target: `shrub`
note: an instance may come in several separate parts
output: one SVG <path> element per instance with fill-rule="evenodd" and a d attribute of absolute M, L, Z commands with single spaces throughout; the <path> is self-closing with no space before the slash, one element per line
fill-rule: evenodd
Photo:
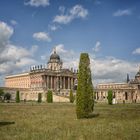
<path fill-rule="evenodd" d="M 80 57 L 79 67 L 78 80 L 78 84 L 76 96 L 76 112 L 78 120 L 80 118 L 88 118 L 89 116 L 93 111 L 94 104 L 93 89 L 91 74 L 90 65 L 90 61 L 89 57 L 87 53 L 82 53 Z"/>
<path fill-rule="evenodd" d="M 70 103 L 73 103 L 75 99 L 73 94 L 72 90 L 70 90 L 70 94 L 69 99 L 70 99 Z"/>
<path fill-rule="evenodd" d="M 52 103 L 53 102 L 53 98 L 52 91 L 50 90 L 48 90 L 47 95 L 47 101 L 48 103 Z"/>
<path fill-rule="evenodd" d="M 3 100 L 4 98 L 4 91 L 1 87 L 0 89 L 0 100 L 3 101 L 5 100 Z"/>
<path fill-rule="evenodd" d="M 17 91 L 16 94 L 16 103 L 19 103 L 20 102 L 20 98 L 19 91 Z"/>
<path fill-rule="evenodd" d="M 108 98 L 107 96 L 108 102 L 108 104 L 112 105 L 113 95 L 112 90 L 109 90 L 108 93 Z"/>
<path fill-rule="evenodd" d="M 1 87 L 0 89 L 0 96 L 3 96 L 4 95 L 4 91 Z"/>
<path fill-rule="evenodd" d="M 4 96 L 4 100 L 8 100 L 7 101 L 11 99 L 11 94 L 9 93 L 5 93 Z"/>
<path fill-rule="evenodd" d="M 42 93 L 38 93 L 38 103 L 41 103 L 42 101 Z"/>

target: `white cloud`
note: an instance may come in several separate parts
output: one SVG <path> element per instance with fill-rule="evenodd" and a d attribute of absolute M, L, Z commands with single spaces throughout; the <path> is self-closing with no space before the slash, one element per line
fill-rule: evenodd
<path fill-rule="evenodd" d="M 60 54 L 67 53 L 67 50 L 64 49 L 64 45 L 63 44 L 59 44 L 55 46 L 56 50 L 57 53 Z"/>
<path fill-rule="evenodd" d="M 122 16 L 128 16 L 132 14 L 132 11 L 129 9 L 127 9 L 121 10 L 120 9 L 118 10 L 112 15 L 117 17 Z"/>
<path fill-rule="evenodd" d="M 15 73 L 25 69 L 26 67 L 29 71 L 29 67 L 31 64 L 35 64 L 36 62 L 32 57 L 36 51 L 38 47 L 34 45 L 31 49 L 27 49 L 23 47 L 14 45 L 15 44 L 11 44 L 10 38 L 13 34 L 14 31 L 13 28 L 8 25 L 4 22 L 0 22 L 0 83 L 2 86 L 5 75 Z"/>
<path fill-rule="evenodd" d="M 96 84 L 100 82 L 100 83 L 103 82 L 125 82 L 126 80 L 126 76 L 128 72 L 131 76 L 133 76 L 136 74 L 136 73 L 138 69 L 137 66 L 138 64 L 136 63 L 123 60 L 112 57 L 107 57 L 103 59 L 99 58 L 91 59 L 91 67 L 93 75 L 94 82 L 96 83 Z M 133 77 L 131 77 L 133 78 L 135 77 Z"/>
<path fill-rule="evenodd" d="M 59 9 L 59 10 L 63 15 L 64 13 L 66 8 L 64 6 L 60 6 Z"/>
<path fill-rule="evenodd" d="M 73 20 L 73 16 L 65 15 L 59 15 L 55 16 L 55 17 L 53 21 L 54 22 L 61 24 L 65 24 L 69 23 Z"/>
<path fill-rule="evenodd" d="M 10 21 L 12 25 L 17 25 L 17 21 L 13 20 Z"/>
<path fill-rule="evenodd" d="M 60 29 L 60 26 L 53 24 L 48 26 L 51 31 L 56 31 L 59 27 Z"/>
<path fill-rule="evenodd" d="M 34 63 L 35 61 L 32 57 L 33 53 L 35 53 L 35 49 L 34 46 L 29 50 L 26 49 L 22 47 L 17 46 L 10 44 L 9 43 L 6 47 L 6 49 L 1 53 L 0 54 L 0 66 L 1 70 L 0 75 L 3 74 L 16 71 L 17 69 L 21 69 L 25 66 L 28 66 Z M 4 73 L 1 73 L 2 72 Z"/>
<path fill-rule="evenodd" d="M 1 53 L 0 58 L 0 62 L 4 62 L 12 60 L 13 61 L 19 60 L 19 59 L 23 57 L 30 56 L 30 52 L 27 50 L 21 47 L 18 47 L 11 44 L 8 44 L 3 52 Z"/>
<path fill-rule="evenodd" d="M 93 49 L 94 52 L 98 52 L 101 48 L 101 44 L 100 41 L 97 41 L 94 48 Z"/>
<path fill-rule="evenodd" d="M 49 0 L 31 0 L 27 2 L 26 1 L 25 5 L 31 5 L 29 6 L 39 7 L 40 6 L 45 7 L 50 5 Z"/>
<path fill-rule="evenodd" d="M 5 22 L 0 21 L 0 52 L 2 52 L 5 48 L 5 47 L 8 43 L 10 38 L 12 35 L 14 31 L 12 27 L 8 26 Z"/>
<path fill-rule="evenodd" d="M 64 13 L 59 14 L 61 15 L 56 15 L 54 19 L 53 18 L 53 22 L 55 22 L 61 24 L 67 24 L 71 22 L 73 20 L 77 18 L 81 18 L 82 19 L 86 18 L 88 14 L 88 10 L 84 8 L 80 5 L 75 5 L 75 6 L 71 8 L 68 12 L 69 13 L 64 14 Z"/>
<path fill-rule="evenodd" d="M 31 55 L 35 55 L 33 54 L 38 50 L 38 46 L 37 45 L 33 45 L 31 48 L 30 53 Z"/>
<path fill-rule="evenodd" d="M 46 56 L 44 55 L 42 55 L 41 58 L 41 60 L 46 60 Z"/>
<path fill-rule="evenodd" d="M 36 51 L 37 51 L 38 47 L 37 45 L 32 46 L 30 50 L 24 48 L 19 46 L 11 45 L 13 44 L 8 44 L 5 49 L 1 54 L 0 52 L 0 64 L 2 63 L 6 63 L 10 61 L 14 62 L 15 64 L 18 60 L 19 61 L 21 60 L 19 59 L 26 58 L 33 56 Z"/>
<path fill-rule="evenodd" d="M 20 60 L 16 62 L 16 66 L 21 67 L 25 66 L 29 66 L 36 63 L 36 61 L 34 59 L 30 58 L 24 58 L 20 59 Z"/>
<path fill-rule="evenodd" d="M 56 52 L 62 56 L 65 60 L 68 59 L 70 59 L 71 58 L 72 60 L 72 56 L 73 58 L 75 54 L 73 50 L 66 50 L 64 46 L 64 44 L 59 44 L 55 46 L 56 50 Z M 66 56 L 67 56 L 67 57 L 66 58 Z"/>
<path fill-rule="evenodd" d="M 75 17 L 84 18 L 88 15 L 88 10 L 83 8 L 81 5 L 76 5 L 70 10 L 70 14 L 74 17 L 77 18 Z"/>
<path fill-rule="evenodd" d="M 134 54 L 140 54 L 140 48 L 138 48 L 136 49 L 131 53 Z"/>
<path fill-rule="evenodd" d="M 33 34 L 33 38 L 34 38 L 38 41 L 45 41 L 50 42 L 51 40 L 51 39 L 48 33 L 44 32 L 38 32 Z"/>

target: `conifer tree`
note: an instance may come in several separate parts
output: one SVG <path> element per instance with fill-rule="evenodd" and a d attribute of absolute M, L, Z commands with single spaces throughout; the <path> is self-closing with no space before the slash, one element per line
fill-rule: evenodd
<path fill-rule="evenodd" d="M 0 96 L 3 96 L 4 95 L 4 91 L 1 87 L 0 89 Z"/>
<path fill-rule="evenodd" d="M 90 65 L 90 61 L 89 57 L 87 53 L 81 53 L 79 65 L 78 82 L 78 84 L 76 96 L 76 112 L 78 120 L 80 118 L 88 118 L 89 116 L 93 111 L 94 104 L 93 89 L 91 74 Z"/>
<path fill-rule="evenodd" d="M 42 101 L 42 94 L 40 93 L 38 93 L 38 103 L 41 103 Z"/>
<path fill-rule="evenodd" d="M 16 91 L 16 103 L 19 103 L 20 102 L 20 98 L 19 91 L 20 90 Z"/>
<path fill-rule="evenodd" d="M 70 94 L 69 99 L 70 99 L 70 103 L 73 103 L 74 101 L 74 96 L 72 90 L 70 90 Z"/>
<path fill-rule="evenodd" d="M 108 93 L 108 98 L 107 96 L 108 102 L 108 104 L 112 105 L 113 95 L 112 90 L 109 90 Z"/>
<path fill-rule="evenodd" d="M 52 91 L 50 90 L 48 90 L 47 95 L 47 101 L 48 103 L 52 103 L 53 102 L 53 98 Z"/>

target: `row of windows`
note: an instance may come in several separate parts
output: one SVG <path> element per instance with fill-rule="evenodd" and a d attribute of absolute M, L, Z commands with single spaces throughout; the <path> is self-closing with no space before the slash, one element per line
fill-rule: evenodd
<path fill-rule="evenodd" d="M 7 79 L 5 80 L 11 82 L 14 81 L 30 81 L 30 79 L 28 78 L 23 78 L 19 79 L 15 78 L 16 79 Z"/>
<path fill-rule="evenodd" d="M 127 86 L 125 85 L 108 85 L 102 86 L 104 85 L 99 85 L 98 88 L 106 88 L 104 89 L 108 88 L 106 89 L 111 88 L 123 88 Z"/>
<path fill-rule="evenodd" d="M 117 98 L 116 97 L 119 99 L 122 99 L 124 96 L 125 100 L 128 100 L 129 94 L 128 96 L 128 92 L 126 92 L 123 94 L 118 94 L 121 92 L 116 93 L 115 91 L 113 94 L 113 98 Z M 96 99 L 100 99 L 98 98 L 103 99 L 107 98 L 108 94 L 109 93 L 104 93 L 103 95 L 103 92 L 98 93 L 100 92 L 96 92 Z"/>

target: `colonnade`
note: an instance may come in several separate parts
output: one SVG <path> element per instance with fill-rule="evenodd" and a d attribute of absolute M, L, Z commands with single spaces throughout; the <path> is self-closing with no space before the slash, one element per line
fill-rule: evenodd
<path fill-rule="evenodd" d="M 57 76 L 49 75 L 45 75 L 44 77 L 43 75 L 43 79 L 44 83 L 43 81 L 43 87 L 49 89 L 57 90 L 62 89 L 72 89 L 74 85 L 74 82 L 75 78 L 68 76 Z"/>
<path fill-rule="evenodd" d="M 121 91 L 123 90 L 116 90 L 118 91 L 113 91 L 113 98 L 114 98 L 119 101 L 124 101 L 122 100 L 129 101 L 134 101 L 137 100 L 135 101 L 139 100 L 138 94 L 136 89 L 136 91 L 135 92 L 130 91 L 132 90 L 127 90 Z M 107 100 L 108 92 L 109 91 L 101 91 L 99 90 L 95 92 L 96 98 L 96 100 L 102 101 Z"/>

